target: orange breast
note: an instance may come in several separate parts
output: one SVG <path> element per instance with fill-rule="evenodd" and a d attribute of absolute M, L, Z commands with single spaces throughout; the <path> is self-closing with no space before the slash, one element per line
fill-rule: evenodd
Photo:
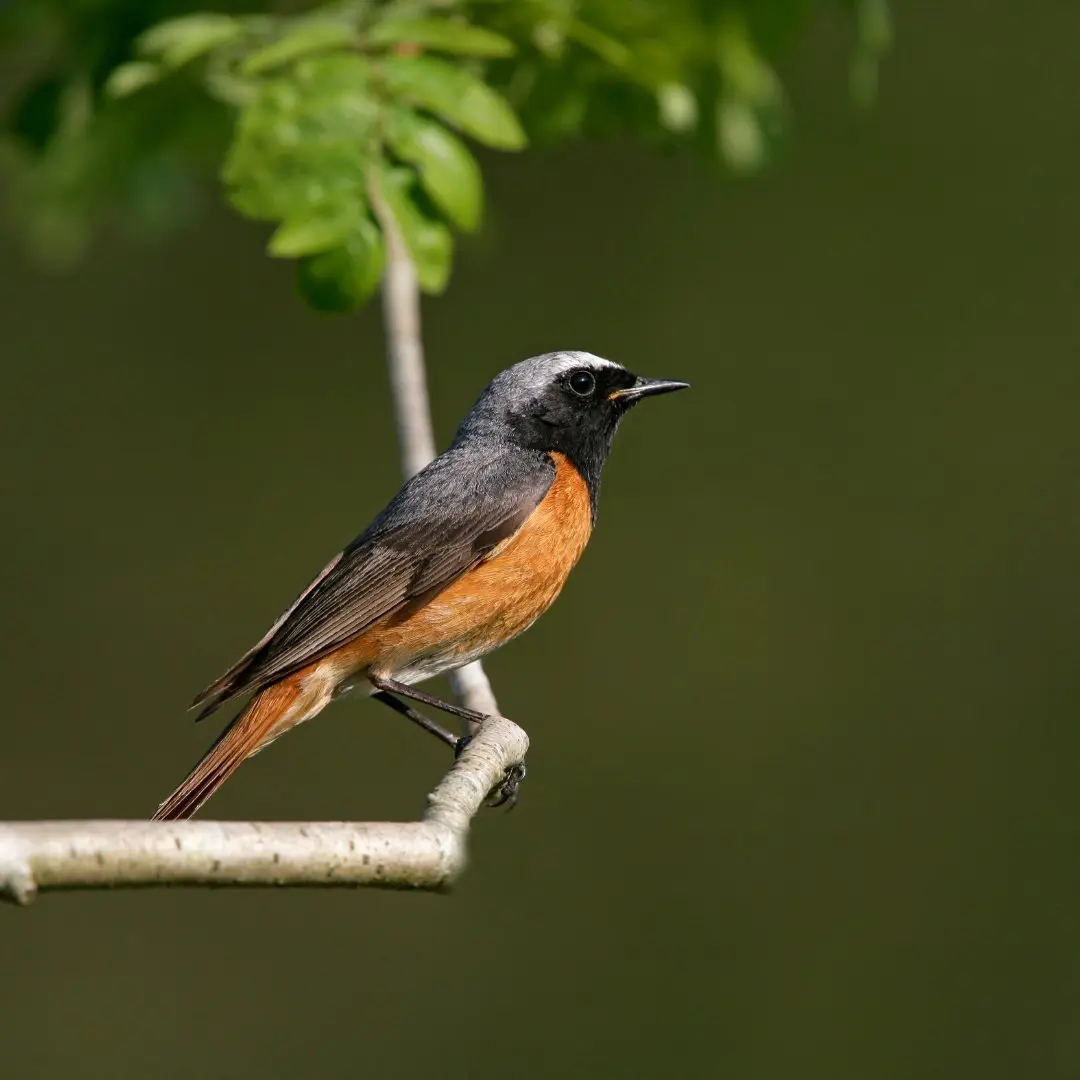
<path fill-rule="evenodd" d="M 562 454 L 551 454 L 556 466 L 556 476 L 545 498 L 520 528 L 488 554 L 484 561 L 418 608 L 386 616 L 333 657 L 337 663 L 354 670 L 365 669 L 411 682 L 460 665 L 487 653 L 528 628 L 555 600 L 586 545 L 591 532 L 591 502 L 584 479 Z"/>

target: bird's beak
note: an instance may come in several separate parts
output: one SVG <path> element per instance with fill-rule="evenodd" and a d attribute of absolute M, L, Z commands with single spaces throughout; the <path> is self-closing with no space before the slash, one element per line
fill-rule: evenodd
<path fill-rule="evenodd" d="M 644 378 L 639 376 L 635 383 L 627 388 L 616 390 L 607 397 L 609 401 L 633 402 L 643 397 L 667 393 L 687 388 L 691 385 L 685 382 Z"/>

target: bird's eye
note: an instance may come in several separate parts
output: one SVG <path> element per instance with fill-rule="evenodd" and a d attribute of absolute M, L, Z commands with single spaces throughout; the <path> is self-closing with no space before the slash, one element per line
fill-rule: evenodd
<path fill-rule="evenodd" d="M 579 370 L 572 373 L 568 380 L 568 384 L 571 391 L 580 396 L 585 397 L 589 396 L 594 390 L 597 383 L 594 376 L 589 370 Z"/>

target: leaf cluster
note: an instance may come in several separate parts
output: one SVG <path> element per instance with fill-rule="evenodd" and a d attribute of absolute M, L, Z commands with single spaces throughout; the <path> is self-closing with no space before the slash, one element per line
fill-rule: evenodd
<path fill-rule="evenodd" d="M 10 203 L 37 247 L 60 257 L 76 255 L 110 197 L 142 211 L 141 224 L 172 225 L 193 207 L 191 173 L 217 166 L 227 199 L 244 216 L 274 224 L 267 248 L 272 256 L 297 260 L 302 293 L 317 309 L 350 310 L 362 305 L 378 283 L 383 265 L 383 239 L 374 204 L 393 214 L 427 292 L 444 290 L 451 270 L 454 230 L 473 232 L 483 221 L 483 177 L 470 143 L 505 152 L 569 138 L 627 135 L 660 146 L 691 142 L 739 172 L 754 173 L 775 156 L 788 122 L 784 91 L 770 60 L 796 36 L 808 15 L 808 0 L 342 0 L 282 12 L 257 3 L 225 3 L 213 11 L 188 11 L 182 0 L 36 0 L 17 18 L 0 19 L 0 40 L 32 41 L 50 61 L 16 93 L 0 148 L 0 166 L 8 166 Z M 852 68 L 853 90 L 861 100 L 872 94 L 877 58 L 889 40 L 884 0 L 836 0 L 853 14 L 858 37 Z"/>

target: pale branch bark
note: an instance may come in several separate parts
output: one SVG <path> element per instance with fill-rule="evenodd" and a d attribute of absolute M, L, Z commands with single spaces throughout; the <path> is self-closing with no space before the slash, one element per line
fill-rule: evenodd
<path fill-rule="evenodd" d="M 500 788 L 510 770 L 524 761 L 529 741 L 524 731 L 501 715 L 484 670 L 478 661 L 453 674 L 454 692 L 462 703 L 489 716 L 429 798 L 422 821 L 400 823 L 149 821 L 56 821 L 0 823 L 0 898 L 26 904 L 44 889 L 166 885 L 248 885 L 361 886 L 436 889 L 447 887 L 465 867 L 468 826 L 489 793 Z M 432 460 L 435 446 L 428 402 L 420 328 L 419 291 L 414 267 L 392 216 L 373 187 L 371 200 L 384 232 L 387 258 L 383 281 L 383 307 L 389 366 L 403 470 L 406 479 Z"/>
<path fill-rule="evenodd" d="M 507 770 L 524 759 L 529 739 L 518 726 L 500 717 L 491 717 L 480 729 L 451 769 L 428 798 L 428 808 L 421 821 L 403 823 L 152 821 L 61 821 L 0 823 L 0 898 L 28 904 L 40 890 L 175 885 L 228 886 L 243 885 L 366 886 L 439 890 L 449 885 L 465 867 L 468 826 L 489 792 L 501 784 Z"/>
<path fill-rule="evenodd" d="M 408 479 L 427 465 L 435 457 L 435 442 L 428 395 L 421 332 L 420 294 L 415 268 L 393 217 L 380 198 L 375 196 L 374 200 L 384 239 L 386 260 L 381 293 L 387 356 L 403 478 Z"/>

